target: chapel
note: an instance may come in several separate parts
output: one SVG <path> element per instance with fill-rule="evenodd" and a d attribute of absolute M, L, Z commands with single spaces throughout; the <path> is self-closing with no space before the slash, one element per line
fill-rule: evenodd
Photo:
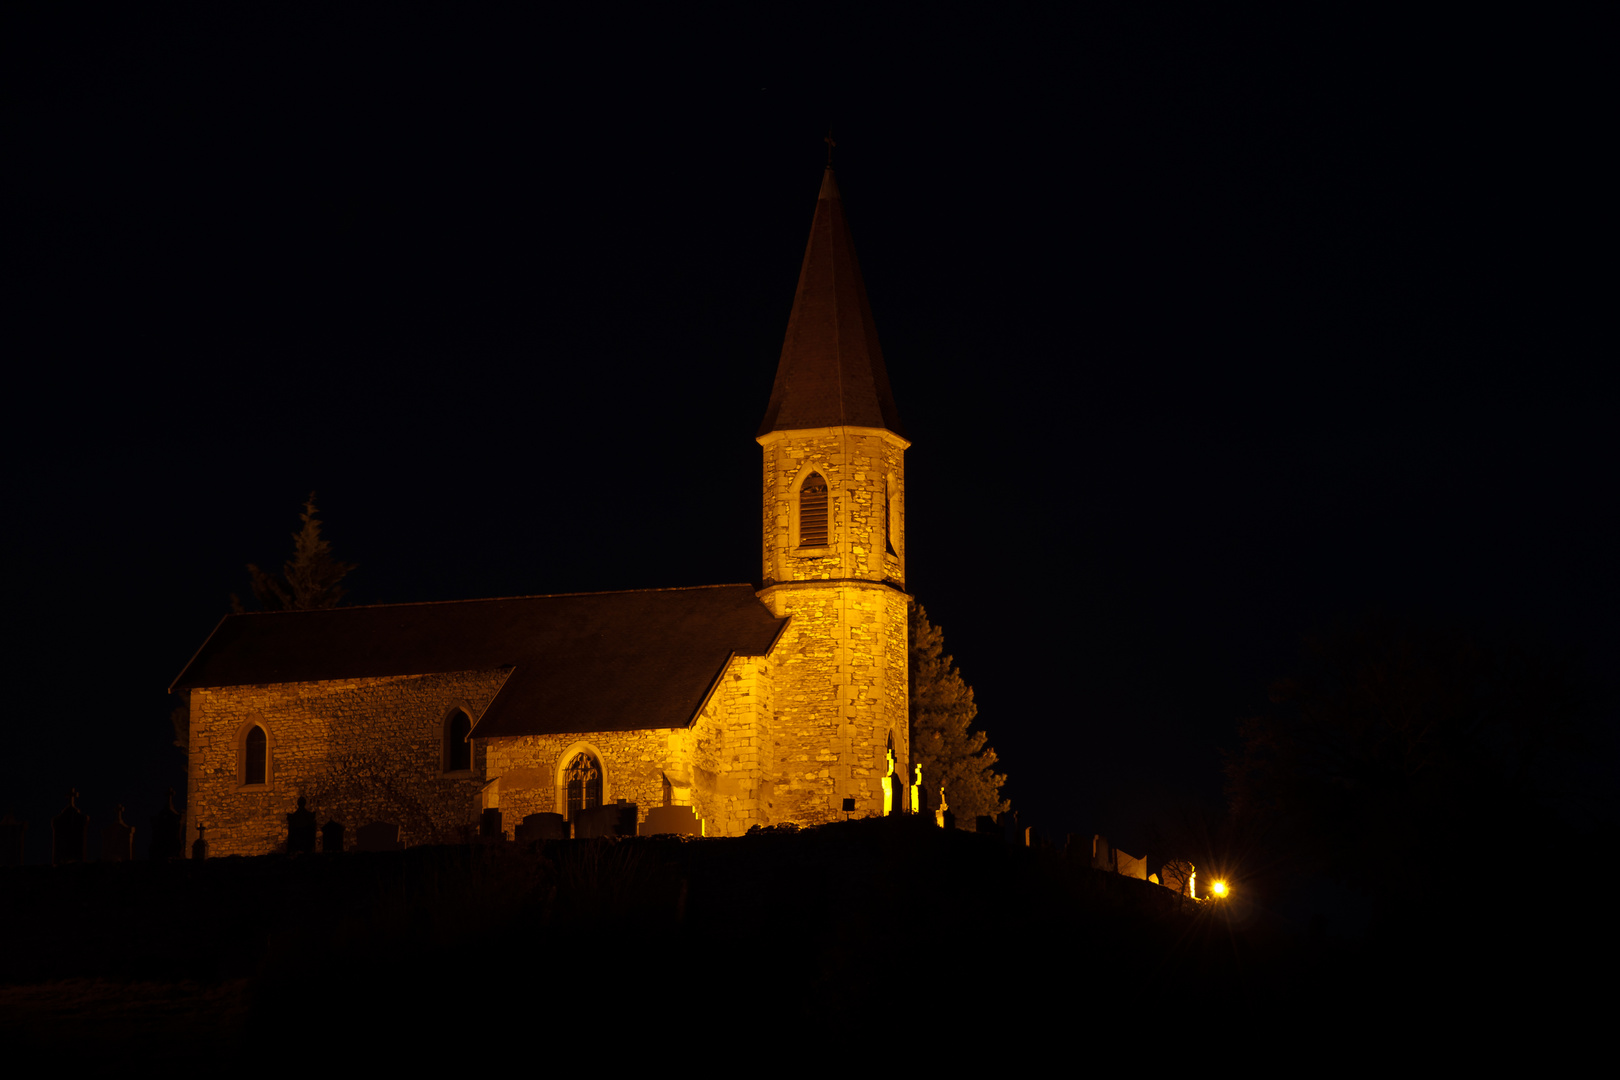
<path fill-rule="evenodd" d="M 401 844 L 461 840 L 496 808 L 507 836 L 534 814 L 580 822 L 596 808 L 635 804 L 639 827 L 684 816 L 706 835 L 740 835 L 754 825 L 813 824 L 910 808 L 904 451 L 910 446 L 897 412 L 834 171 L 824 172 L 774 383 L 757 436 L 763 458 L 760 516 L 761 588 L 743 584 L 228 615 L 221 621 L 170 687 L 186 699 L 189 717 L 187 835 L 205 826 L 210 856 L 281 851 L 295 806 L 354 829 L 372 822 L 398 825 Z"/>

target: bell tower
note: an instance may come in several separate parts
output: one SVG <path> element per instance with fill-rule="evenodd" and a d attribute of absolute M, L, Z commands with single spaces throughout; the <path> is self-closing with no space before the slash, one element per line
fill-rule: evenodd
<path fill-rule="evenodd" d="M 757 437 L 763 451 L 762 599 L 777 616 L 791 616 L 775 665 L 773 733 L 777 774 L 770 817 L 807 823 L 843 819 L 843 800 L 854 798 L 856 813 L 883 812 L 883 784 L 892 745 L 898 776 L 909 770 L 905 488 L 904 452 L 909 446 L 896 408 L 835 175 L 829 162 L 821 187 L 769 404 Z"/>

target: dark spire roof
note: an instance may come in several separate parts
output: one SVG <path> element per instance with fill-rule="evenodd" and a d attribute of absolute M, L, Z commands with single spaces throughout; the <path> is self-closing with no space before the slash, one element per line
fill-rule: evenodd
<path fill-rule="evenodd" d="M 849 425 L 884 428 L 904 437 L 836 180 L 829 165 L 823 179 L 787 331 L 767 411 L 759 432 Z"/>

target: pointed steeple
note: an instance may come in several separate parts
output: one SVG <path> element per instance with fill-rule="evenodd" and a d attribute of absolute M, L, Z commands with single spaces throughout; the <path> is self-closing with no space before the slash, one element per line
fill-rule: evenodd
<path fill-rule="evenodd" d="M 829 163 L 824 175 L 792 310 L 767 411 L 758 435 L 774 431 L 841 426 L 882 428 L 906 437 L 892 394 L 868 300 L 834 173 Z"/>

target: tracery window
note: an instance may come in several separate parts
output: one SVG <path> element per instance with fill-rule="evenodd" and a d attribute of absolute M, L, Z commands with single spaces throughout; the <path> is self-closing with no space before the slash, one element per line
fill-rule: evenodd
<path fill-rule="evenodd" d="M 829 541 L 828 487 L 826 481 L 817 473 L 812 472 L 804 480 L 800 490 L 799 519 L 799 547 L 826 546 Z"/>
<path fill-rule="evenodd" d="M 570 763 L 564 773 L 567 795 L 567 816 L 572 821 L 578 811 L 602 806 L 603 791 L 601 766 L 594 756 L 582 751 Z"/>
<path fill-rule="evenodd" d="M 268 747 L 266 733 L 262 727 L 255 725 L 248 731 L 242 747 L 243 760 L 242 781 L 245 784 L 263 784 L 267 783 Z"/>
<path fill-rule="evenodd" d="M 456 708 L 446 719 L 444 734 L 444 769 L 448 772 L 470 770 L 472 766 L 472 744 L 466 739 L 471 727 L 470 718 L 464 709 Z"/>

